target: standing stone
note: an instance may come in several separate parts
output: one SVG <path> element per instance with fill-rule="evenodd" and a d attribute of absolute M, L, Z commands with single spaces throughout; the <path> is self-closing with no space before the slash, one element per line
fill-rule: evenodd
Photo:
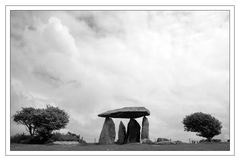
<path fill-rule="evenodd" d="M 145 139 L 149 139 L 149 126 L 148 117 L 147 119 L 144 115 L 142 122 L 142 127 L 141 140 Z"/>
<path fill-rule="evenodd" d="M 115 125 L 112 119 L 108 117 L 106 117 L 105 120 L 100 136 L 99 141 L 100 144 L 113 144 L 115 140 Z"/>
<path fill-rule="evenodd" d="M 140 142 L 140 126 L 136 120 L 132 118 L 131 118 L 128 124 L 127 131 L 127 143 L 131 143 Z"/>
<path fill-rule="evenodd" d="M 122 124 L 122 120 L 119 125 L 118 138 L 117 144 L 118 142 L 118 144 L 122 144 L 126 143 L 126 138 L 127 140 L 126 135 L 127 137 L 126 133 L 126 129 L 123 123 Z"/>

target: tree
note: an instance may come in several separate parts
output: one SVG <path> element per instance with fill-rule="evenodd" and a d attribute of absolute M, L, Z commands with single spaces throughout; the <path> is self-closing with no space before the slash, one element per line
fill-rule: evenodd
<path fill-rule="evenodd" d="M 27 129 L 31 136 L 36 135 L 40 136 L 45 139 L 44 140 L 48 139 L 51 135 L 52 131 L 62 129 L 60 128 L 65 128 L 65 127 L 69 121 L 69 116 L 65 111 L 53 106 L 47 104 L 47 108 L 43 109 L 37 108 L 39 109 L 37 109 L 30 107 L 22 108 L 22 110 L 16 112 L 16 113 L 13 117 L 14 121 L 27 127 Z"/>
<path fill-rule="evenodd" d="M 57 107 L 51 106 L 52 105 L 47 105 L 47 108 L 39 111 L 34 114 L 36 114 L 35 117 L 36 123 L 35 121 L 36 131 L 40 136 L 46 138 L 50 137 L 53 131 L 55 130 L 59 130 L 65 127 L 69 121 L 69 116 L 66 112 L 62 110 Z"/>
<path fill-rule="evenodd" d="M 210 142 L 213 137 L 217 135 L 221 134 L 221 129 L 222 127 L 221 122 L 214 117 L 209 114 L 206 114 L 201 112 L 197 112 L 190 115 L 187 115 L 183 120 L 184 127 L 184 131 L 186 131 L 197 132 L 197 136 L 205 137 Z"/>
<path fill-rule="evenodd" d="M 17 124 L 21 124 L 25 126 L 30 135 L 33 136 L 35 134 L 36 128 L 35 123 L 34 125 L 35 117 L 34 118 L 35 109 L 32 107 L 26 107 L 25 109 L 23 106 L 21 111 L 17 111 L 15 115 L 14 114 L 13 119 L 16 123 L 17 121 Z"/>

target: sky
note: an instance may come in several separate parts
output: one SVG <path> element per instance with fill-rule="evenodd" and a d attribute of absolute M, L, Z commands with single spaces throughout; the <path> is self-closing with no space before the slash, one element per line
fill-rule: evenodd
<path fill-rule="evenodd" d="M 208 113 L 220 120 L 223 126 L 222 133 L 215 137 L 224 140 L 229 139 L 229 13 L 225 11 L 11 11 L 11 107 L 11 116 L 23 107 L 45 108 L 47 103 L 56 106 L 67 112 L 70 116 L 70 122 L 62 132 L 69 131 L 80 135 L 88 142 L 98 141 L 104 120 L 96 115 L 109 110 L 123 107 L 136 106 L 143 106 L 150 110 L 149 123 L 150 139 L 155 140 L 159 137 L 185 141 L 192 139 L 204 139 L 191 132 L 184 131 L 182 121 L 185 116 L 197 112 Z M 26 132 L 25 128 L 17 124 L 11 120 L 11 135 L 18 133 Z M 116 127 L 116 135 L 120 120 L 127 126 L 128 119 L 113 119 Z M 141 124 L 141 117 L 136 120 Z"/>

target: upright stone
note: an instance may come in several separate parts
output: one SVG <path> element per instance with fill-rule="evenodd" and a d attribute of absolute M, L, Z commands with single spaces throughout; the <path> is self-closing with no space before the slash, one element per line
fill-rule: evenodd
<path fill-rule="evenodd" d="M 126 138 L 127 135 L 126 134 L 126 129 L 123 123 L 122 124 L 122 120 L 119 125 L 118 138 L 117 144 L 118 142 L 118 144 L 122 144 L 126 143 L 127 136 Z"/>
<path fill-rule="evenodd" d="M 115 125 L 112 119 L 108 117 L 106 117 L 105 120 L 100 136 L 99 141 L 100 144 L 113 144 L 115 140 Z"/>
<path fill-rule="evenodd" d="M 127 129 L 127 143 L 131 143 L 140 142 L 140 126 L 136 120 L 132 118 L 131 118 L 128 124 Z"/>
<path fill-rule="evenodd" d="M 142 122 L 142 129 L 141 136 L 141 140 L 145 139 L 149 139 L 149 124 L 148 117 L 147 119 L 144 115 Z"/>

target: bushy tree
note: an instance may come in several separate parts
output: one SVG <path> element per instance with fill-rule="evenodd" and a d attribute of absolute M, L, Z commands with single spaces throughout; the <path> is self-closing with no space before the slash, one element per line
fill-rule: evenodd
<path fill-rule="evenodd" d="M 69 116 L 65 111 L 53 106 L 49 105 L 44 109 L 39 109 L 41 108 L 36 109 L 31 107 L 23 108 L 22 109 L 22 110 L 16 112 L 16 113 L 13 117 L 14 121 L 27 127 L 28 132 L 32 135 L 38 135 L 42 139 L 46 141 L 51 135 L 54 130 L 59 130 L 65 127 L 69 121 Z"/>
<path fill-rule="evenodd" d="M 190 115 L 188 115 L 183 119 L 184 129 L 186 131 L 197 132 L 197 135 L 203 137 L 207 138 L 208 141 L 211 141 L 212 138 L 217 135 L 221 134 L 221 129 L 222 127 L 221 122 L 214 117 L 209 114 L 206 114 L 201 112 L 197 112 Z"/>
<path fill-rule="evenodd" d="M 27 131 L 28 131 L 31 136 L 33 136 L 34 135 L 36 130 L 35 121 L 35 115 L 36 109 L 35 109 L 32 107 L 25 107 L 27 108 L 22 107 L 22 110 L 18 111 L 17 111 L 15 115 L 13 115 L 13 120 L 18 123 L 16 124 L 21 124 L 25 126 Z"/>
<path fill-rule="evenodd" d="M 47 108 L 45 109 L 39 110 L 39 111 L 34 114 L 36 114 L 35 117 L 36 122 L 35 123 L 36 128 L 36 132 L 41 136 L 45 138 L 49 138 L 51 135 L 52 131 L 57 130 L 59 130 L 65 127 L 69 121 L 69 117 L 67 113 L 57 107 L 52 107 L 54 106 L 47 105 Z"/>

